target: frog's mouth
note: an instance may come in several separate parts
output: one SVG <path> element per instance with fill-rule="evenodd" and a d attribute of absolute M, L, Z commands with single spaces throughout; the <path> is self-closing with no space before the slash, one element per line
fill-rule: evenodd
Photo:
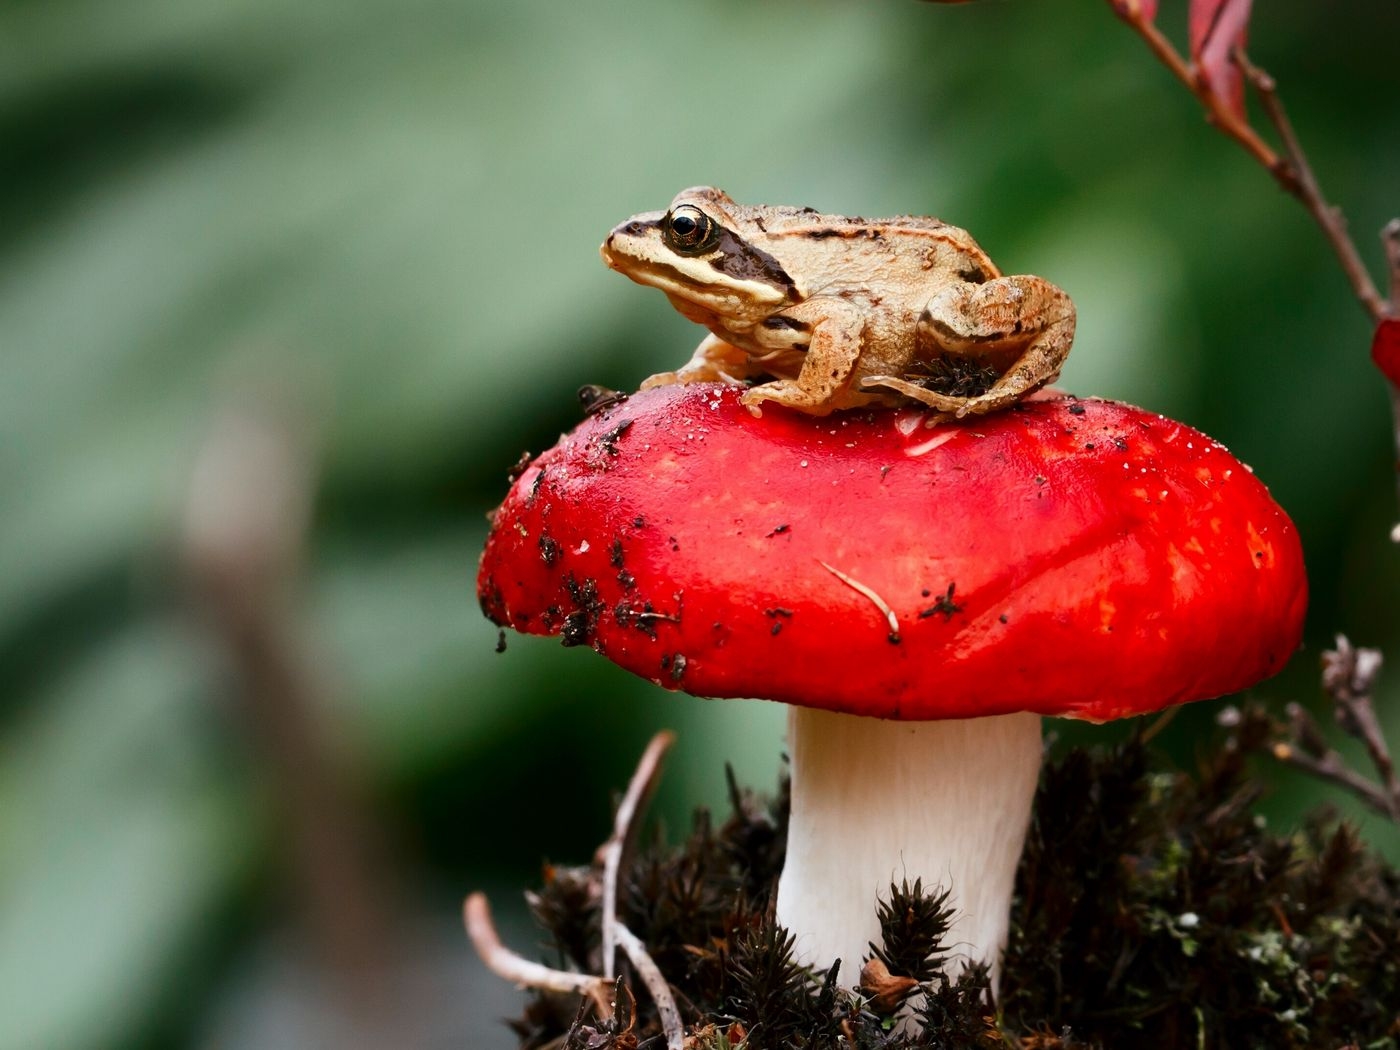
<path fill-rule="evenodd" d="M 634 253 L 617 244 L 615 234 L 601 247 L 601 256 L 606 265 L 637 283 L 662 290 L 684 315 L 691 316 L 680 304 L 689 303 L 725 316 L 740 317 L 755 313 L 759 316 L 797 297 L 784 295 L 782 290 L 765 283 L 737 277 L 726 272 L 720 263 L 724 257 L 718 253 L 677 263 L 670 258 L 659 258 L 649 252 Z M 689 272 L 684 266 L 689 262 L 697 272 Z"/>
<path fill-rule="evenodd" d="M 694 294 L 695 282 L 672 264 L 652 257 L 648 254 L 639 254 L 620 249 L 615 243 L 616 234 L 601 246 L 601 256 L 606 265 L 637 283 L 658 288 L 669 295 L 679 295 Z"/>
<path fill-rule="evenodd" d="M 710 289 L 671 261 L 646 250 L 650 243 L 643 237 L 630 236 L 632 227 L 641 224 L 632 223 L 612 233 L 601 248 L 600 254 L 606 265 L 637 283 L 660 289 L 680 308 L 681 303 L 706 303 L 714 300 L 715 309 L 720 307 L 719 297 L 709 294 Z M 642 250 L 632 250 L 638 245 Z"/>

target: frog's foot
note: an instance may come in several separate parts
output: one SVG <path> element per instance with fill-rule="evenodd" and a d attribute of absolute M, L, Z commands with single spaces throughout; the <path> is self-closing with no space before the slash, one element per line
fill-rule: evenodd
<path fill-rule="evenodd" d="M 653 374 L 642 381 L 639 386 L 639 390 L 646 390 L 658 387 L 677 384 L 682 382 L 678 373 L 674 371 Z"/>
<path fill-rule="evenodd" d="M 670 385 L 686 385 L 704 382 L 718 382 L 728 386 L 746 386 L 746 380 L 735 376 L 717 367 L 694 367 L 686 366 L 679 370 L 654 374 L 641 382 L 639 389 L 643 390 Z"/>
<path fill-rule="evenodd" d="M 688 362 L 676 371 L 655 374 L 642 382 L 640 389 L 645 390 L 655 387 L 678 384 L 685 385 L 704 382 L 718 382 L 730 386 L 745 386 L 751 370 L 748 354 L 744 350 L 727 343 L 711 334 L 706 336 L 696 349 Z"/>
<path fill-rule="evenodd" d="M 970 415 L 981 415 L 991 413 L 1014 404 L 1027 396 L 1025 392 L 1017 391 L 1000 391 L 964 399 L 964 404 L 956 410 L 955 416 L 960 419 Z"/>
<path fill-rule="evenodd" d="M 863 389 L 882 388 L 894 391 L 908 398 L 922 403 L 947 414 L 944 418 L 962 415 L 964 407 L 970 402 L 978 399 L 942 394 L 898 377 L 886 375 L 864 377 L 860 384 Z"/>
<path fill-rule="evenodd" d="M 823 390 L 814 391 L 804 388 L 799 381 L 790 379 L 770 382 L 751 388 L 741 396 L 741 402 L 756 418 L 762 416 L 762 404 L 769 401 L 812 415 L 826 415 L 838 406 L 832 402 L 828 392 Z"/>

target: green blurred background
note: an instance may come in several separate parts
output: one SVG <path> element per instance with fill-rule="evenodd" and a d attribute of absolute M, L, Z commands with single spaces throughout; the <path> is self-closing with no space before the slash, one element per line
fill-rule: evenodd
<path fill-rule="evenodd" d="M 1081 330 L 1062 382 L 1078 393 L 1126 398 L 1202 427 L 1255 467 L 1303 530 L 1314 592 L 1306 650 L 1260 696 L 1318 704 L 1315 661 L 1334 630 L 1398 653 L 1400 554 L 1385 538 L 1396 513 L 1387 399 L 1367 360 L 1368 327 L 1315 227 L 1243 154 L 1207 128 L 1193 102 L 1096 0 L 997 0 L 946 9 L 900 0 L 560 4 L 542 1 L 3 0 L 0 4 L 0 1048 L 451 1046 L 501 1050 L 514 1044 L 497 1021 L 521 1002 L 471 958 L 457 916 L 463 894 L 487 888 L 507 939 L 534 954 L 519 889 L 537 880 L 542 859 L 583 862 L 608 829 L 610 799 L 651 732 L 668 725 L 682 734 L 656 808 L 673 829 L 697 802 L 721 803 L 725 759 L 762 787 L 777 777 L 782 712 L 758 702 L 703 703 L 637 682 L 586 651 L 515 637 L 503 655 L 473 596 L 474 563 L 509 464 L 574 424 L 580 383 L 625 387 L 683 360 L 700 335 L 664 302 L 603 269 L 596 247 L 610 226 L 694 183 L 719 184 L 743 201 L 807 204 L 842 213 L 930 212 L 970 229 L 1004 269 L 1047 275 L 1076 298 Z M 181 571 L 192 478 L 211 437 L 251 413 L 296 435 L 313 495 L 305 556 L 275 563 L 280 623 L 304 667 L 307 731 L 278 732 Z M 1346 209 L 1364 256 L 1379 270 L 1374 231 L 1400 209 L 1400 6 L 1281 0 L 1258 11 L 1250 49 L 1276 76 L 1327 192 Z M 1270 819 L 1286 821 L 1335 793 L 1271 770 Z M 372 841 L 360 876 L 315 846 L 321 802 L 349 842 Z M 1186 711 L 1162 739 L 1184 765 L 1219 704 Z M 1125 729 L 1059 726 L 1060 739 L 1112 739 Z M 1362 819 L 1370 839 L 1397 856 L 1396 831 Z M 1400 737 L 1394 674 L 1383 689 L 1392 736 Z M 1179 29 L 1185 4 L 1166 4 L 1162 22 Z"/>

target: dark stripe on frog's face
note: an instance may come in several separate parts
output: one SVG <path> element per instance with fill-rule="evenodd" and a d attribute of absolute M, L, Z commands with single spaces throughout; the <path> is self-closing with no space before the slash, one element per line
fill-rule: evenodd
<path fill-rule="evenodd" d="M 613 234 L 619 233 L 626 236 L 642 238 L 646 236 L 650 231 L 658 229 L 661 225 L 661 220 L 648 220 L 632 219 L 616 229 Z"/>
<path fill-rule="evenodd" d="M 736 280 L 758 282 L 777 288 L 791 301 L 797 301 L 799 297 L 795 284 L 776 258 L 746 242 L 727 228 L 722 227 L 717 247 L 708 261 L 713 269 Z"/>

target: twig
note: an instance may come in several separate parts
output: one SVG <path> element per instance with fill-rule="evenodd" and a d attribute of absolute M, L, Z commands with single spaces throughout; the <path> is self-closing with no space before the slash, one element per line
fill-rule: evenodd
<path fill-rule="evenodd" d="M 1362 741 L 1379 776 L 1379 783 L 1350 768 L 1343 756 L 1330 746 L 1315 720 L 1302 705 L 1293 702 L 1286 707 L 1287 722 L 1282 723 L 1254 707 L 1242 712 L 1232 708 L 1222 712 L 1219 723 L 1233 731 L 1233 739 L 1247 750 L 1264 749 L 1279 761 L 1346 789 L 1375 811 L 1400 824 L 1400 779 L 1373 706 L 1372 694 L 1383 662 L 1379 650 L 1354 647 L 1344 635 L 1337 636 L 1335 649 L 1324 652 L 1321 684 L 1330 699 L 1338 725 L 1348 734 Z"/>
<path fill-rule="evenodd" d="M 617 902 L 619 874 L 633 841 L 637 816 L 645 807 L 655 789 L 665 756 L 675 741 L 675 733 L 664 730 L 654 735 L 643 754 L 616 811 L 613 831 L 608 840 L 599 847 L 595 859 L 603 867 L 602 917 L 601 921 L 602 969 L 605 978 L 615 977 L 615 957 L 620 925 L 617 919 Z"/>
<path fill-rule="evenodd" d="M 1400 217 L 1388 222 L 1381 232 L 1382 243 L 1385 250 L 1389 280 L 1389 297 L 1390 317 L 1400 318 Z"/>
<path fill-rule="evenodd" d="M 583 994 L 591 999 L 601 1017 L 608 1018 L 612 1011 L 608 996 L 611 982 L 601 977 L 558 970 L 528 960 L 505 947 L 500 940 L 493 923 L 487 899 L 483 893 L 477 892 L 468 896 L 464 905 L 464 919 L 467 933 L 484 964 L 496 975 L 519 986 L 563 993 Z"/>
<path fill-rule="evenodd" d="M 1196 67 L 1185 59 L 1145 14 L 1138 0 L 1109 0 L 1117 16 L 1141 36 L 1154 55 L 1195 96 L 1205 110 L 1208 121 L 1243 148 L 1266 169 L 1284 190 L 1303 203 L 1328 238 L 1356 295 L 1373 322 L 1377 323 L 1395 308 L 1395 297 L 1388 303 L 1381 298 L 1350 237 L 1340 211 L 1326 202 L 1277 96 L 1275 82 L 1264 71 L 1252 65 L 1238 48 L 1231 56 L 1256 92 L 1285 147 L 1283 158 L 1265 142 L 1241 115 L 1233 111 Z"/>
<path fill-rule="evenodd" d="M 1173 721 L 1180 710 L 1180 706 L 1172 706 L 1163 711 L 1147 726 L 1140 731 L 1139 737 L 1140 743 L 1147 744 L 1152 740 Z"/>
<path fill-rule="evenodd" d="M 1372 694 L 1383 662 L 1379 650 L 1353 647 L 1345 635 L 1337 635 L 1335 649 L 1324 653 L 1322 682 L 1333 702 L 1336 720 L 1348 734 L 1362 741 L 1379 776 L 1382 796 L 1386 801 L 1386 810 L 1393 819 L 1400 821 L 1400 780 L 1374 709 Z"/>
<path fill-rule="evenodd" d="M 1277 170 L 1274 175 L 1307 209 L 1330 243 L 1356 295 L 1375 323 L 1379 323 L 1387 314 L 1388 305 L 1379 294 L 1347 231 L 1347 225 L 1340 208 L 1327 203 L 1277 92 L 1275 81 L 1268 73 L 1253 64 L 1241 49 L 1236 49 L 1231 57 L 1255 91 L 1266 114 L 1276 130 L 1283 145 L 1291 173 L 1286 180 Z"/>
<path fill-rule="evenodd" d="M 196 457 L 183 517 L 181 554 L 189 590 L 208 628 L 227 653 L 239 686 L 232 693 L 245 719 L 249 745 L 270 776 L 285 832 L 285 858 L 305 905 L 297 909 L 330 971 L 343 987 L 347 1008 L 368 1045 L 381 1045 L 383 1032 L 398 1027 L 396 1011 L 406 1010 L 391 979 L 402 945 L 391 867 L 356 780 L 357 767 L 330 719 L 332 687 L 312 646 L 306 642 L 295 602 L 315 484 L 315 469 L 307 435 L 293 412 L 276 397 L 249 392 L 231 401 L 218 417 Z"/>
<path fill-rule="evenodd" d="M 1337 752 L 1329 749 L 1322 756 L 1316 757 L 1309 755 L 1286 742 L 1280 741 L 1272 744 L 1271 751 L 1272 756 L 1282 763 L 1302 770 L 1325 781 L 1335 784 L 1348 790 L 1370 807 L 1382 815 L 1394 818 L 1394 814 L 1383 791 L 1368 779 L 1346 766 Z"/>
<path fill-rule="evenodd" d="M 621 947 L 648 991 L 657 1009 L 669 1050 L 684 1050 L 684 1029 L 679 1010 L 665 978 L 639 939 L 621 922 L 615 924 L 614 933 L 617 945 Z"/>
<path fill-rule="evenodd" d="M 675 733 L 661 730 L 649 741 L 617 809 L 612 835 L 598 850 L 594 861 L 603 867 L 603 977 L 558 970 L 525 959 L 502 945 L 493 923 L 485 894 L 471 893 L 464 905 L 464 920 L 470 939 L 486 966 L 499 976 L 523 987 L 568 993 L 579 993 L 591 998 L 602 1018 L 612 1016 L 607 991 L 613 986 L 616 948 L 621 947 L 655 1003 L 669 1050 L 684 1050 L 684 1028 L 681 1015 L 667 981 L 641 941 L 617 917 L 616 908 L 619 873 L 634 841 L 638 818 L 655 790 L 665 756 L 675 741 Z M 618 980 L 618 989 L 629 992 Z"/>
<path fill-rule="evenodd" d="M 890 641 L 898 641 L 900 635 L 898 619 L 891 606 L 876 592 L 871 588 L 825 562 L 819 560 L 819 564 L 839 580 L 874 603 L 885 618 L 890 628 Z"/>
<path fill-rule="evenodd" d="M 1109 0 L 1115 13 L 1140 36 L 1158 59 L 1198 100 L 1206 111 L 1207 119 L 1226 135 L 1235 141 L 1278 179 L 1290 193 L 1298 192 L 1289 182 L 1278 154 L 1240 117 L 1224 105 L 1208 83 L 1146 16 L 1137 0 Z"/>

